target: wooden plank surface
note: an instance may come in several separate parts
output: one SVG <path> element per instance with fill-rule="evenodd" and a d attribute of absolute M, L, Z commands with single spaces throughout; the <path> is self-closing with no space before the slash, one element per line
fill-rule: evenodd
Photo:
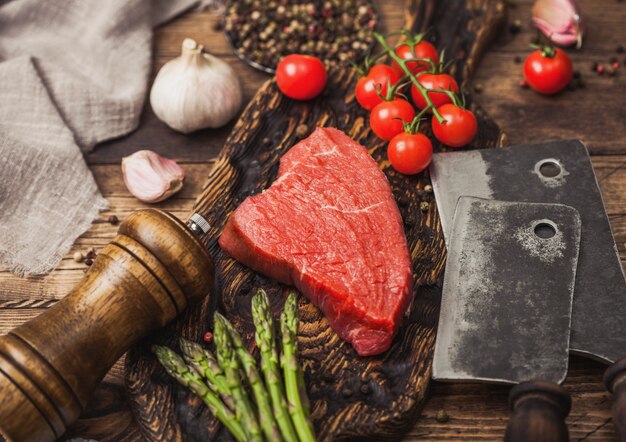
<path fill-rule="evenodd" d="M 590 30 L 582 52 L 571 51 L 576 69 L 582 73 L 586 83 L 585 89 L 564 92 L 557 97 L 543 97 L 518 86 L 522 67 L 513 60 L 528 53 L 528 44 L 534 35 L 529 19 L 532 0 L 516 0 L 509 12 L 510 20 L 521 19 L 523 32 L 514 35 L 504 28 L 497 43 L 485 57 L 476 75 L 476 83 L 482 85 L 482 92 L 475 97 L 507 134 L 510 144 L 560 138 L 579 137 L 588 144 L 622 260 L 626 263 L 626 143 L 626 106 L 623 101 L 626 91 L 626 66 L 617 77 L 597 76 L 590 71 L 591 62 L 607 63 L 610 57 L 617 56 L 624 62 L 625 54 L 614 54 L 617 45 L 626 45 L 626 3 L 613 0 L 584 0 L 579 2 Z M 90 247 L 100 248 L 113 237 L 116 228 L 105 221 L 109 215 L 115 213 L 121 220 L 132 211 L 145 206 L 128 194 L 121 180 L 119 165 L 121 158 L 141 148 L 150 148 L 182 161 L 188 177 L 182 193 L 158 206 L 183 217 L 190 209 L 229 130 L 207 131 L 206 142 L 175 151 L 170 148 L 172 138 L 144 139 L 141 128 L 126 139 L 98 148 L 86 157 L 101 190 L 112 205 L 76 243 L 58 269 L 43 277 L 19 278 L 5 271 L 0 271 L 0 333 L 4 333 L 16 325 L 31 318 L 63 296 L 82 277 L 84 265 L 75 263 L 71 258 L 73 251 Z M 433 383 L 430 400 L 406 440 L 501 440 L 508 417 L 506 401 L 507 388 L 495 386 Z M 573 395 L 573 406 L 568 422 L 572 440 L 612 440 L 614 435 L 610 415 L 610 395 L 603 390 L 601 379 L 604 369 L 603 365 L 573 356 L 565 386 Z M 112 441 L 132 441 L 141 439 L 125 398 L 121 360 L 112 369 L 78 422 L 71 428 L 66 437 L 81 437 Z M 219 18 L 210 13 L 193 13 L 184 16 L 160 28 L 155 37 L 155 69 L 177 54 L 180 43 L 185 36 L 195 38 L 236 66 L 244 85 L 245 99 L 249 99 L 267 77 L 247 67 L 232 56 L 221 33 L 213 28 Z M 400 28 L 404 20 L 401 0 L 378 1 L 387 30 Z M 450 418 L 446 423 L 437 418 L 443 409 Z M 143 117 L 147 121 L 154 117 L 148 112 Z M 170 130 L 169 137 L 181 137 Z"/>

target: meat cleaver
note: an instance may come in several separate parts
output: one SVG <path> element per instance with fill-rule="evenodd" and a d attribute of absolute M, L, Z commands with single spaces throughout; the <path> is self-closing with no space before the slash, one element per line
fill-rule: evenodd
<path fill-rule="evenodd" d="M 579 210 L 582 224 L 579 264 L 574 292 L 570 352 L 594 358 L 608 364 L 622 358 L 607 369 L 604 379 L 608 390 L 613 393 L 613 417 L 618 439 L 626 442 L 626 357 L 626 281 L 587 149 L 581 141 L 571 140 L 528 145 L 511 146 L 505 149 L 488 149 L 460 152 L 434 154 L 430 170 L 444 234 L 448 243 L 456 203 L 461 194 L 492 199 L 566 204 Z"/>
<path fill-rule="evenodd" d="M 588 153 L 583 143 L 576 140 L 569 140 L 530 145 L 511 146 L 505 149 L 489 149 L 435 154 L 430 169 L 436 200 L 447 245 L 449 245 L 455 207 L 460 196 L 464 195 L 508 201 L 518 201 L 566 204 L 578 210 L 582 221 L 582 228 L 579 263 L 575 288 L 570 345 L 571 352 L 610 363 L 626 355 L 626 281 Z"/>
<path fill-rule="evenodd" d="M 433 378 L 442 381 L 480 381 L 518 385 L 512 391 L 510 397 L 513 412 L 505 440 L 567 440 L 567 429 L 564 422 L 570 407 L 569 395 L 559 385 L 567 374 L 571 313 L 580 239 L 581 221 L 577 210 L 566 205 L 495 201 L 471 197 L 460 197 L 449 233 L 448 258 L 444 278 L 441 310 L 433 363 Z"/>

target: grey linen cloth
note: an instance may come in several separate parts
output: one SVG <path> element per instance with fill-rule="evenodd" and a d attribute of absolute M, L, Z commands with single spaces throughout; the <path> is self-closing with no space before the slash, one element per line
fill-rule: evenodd
<path fill-rule="evenodd" d="M 210 1 L 178 0 L 15 0 L 4 3 L 0 0 L 0 264 L 21 275 L 46 273 L 56 267 L 78 236 L 88 229 L 91 223 L 107 205 L 84 161 L 81 151 L 89 151 L 99 142 L 126 134 L 137 127 L 147 90 L 151 66 L 152 27 L 189 8 L 210 5 Z"/>

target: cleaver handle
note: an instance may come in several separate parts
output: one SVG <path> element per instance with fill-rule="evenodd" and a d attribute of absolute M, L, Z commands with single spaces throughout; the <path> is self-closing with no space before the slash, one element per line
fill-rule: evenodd
<path fill-rule="evenodd" d="M 613 395 L 613 404 L 612 408 L 613 416 L 613 421 L 616 432 L 616 440 L 622 442 L 626 441 L 626 358 L 622 358 L 607 369 L 604 376 L 604 380 L 606 387 Z"/>
<path fill-rule="evenodd" d="M 512 413 L 505 435 L 505 442 L 525 442 L 529 441 L 540 442 L 565 442 L 569 440 L 569 435 L 565 420 L 571 409 L 571 399 L 569 393 L 560 386 L 554 383 L 545 381 L 530 381 L 519 384 L 512 389 L 509 395 L 509 403 Z"/>

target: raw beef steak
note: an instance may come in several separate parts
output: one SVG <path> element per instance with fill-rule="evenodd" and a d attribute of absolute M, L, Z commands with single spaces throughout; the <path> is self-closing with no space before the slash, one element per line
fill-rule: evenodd
<path fill-rule="evenodd" d="M 311 136 L 295 145 L 281 158 L 278 177 L 269 189 L 244 201 L 231 215 L 219 240 L 221 248 L 242 263 L 281 282 L 295 286 L 325 313 L 333 329 L 362 356 L 378 354 L 388 349 L 394 334 L 410 302 L 412 294 L 412 270 L 401 218 L 388 181 L 364 147 L 337 129 L 319 127 Z"/>

